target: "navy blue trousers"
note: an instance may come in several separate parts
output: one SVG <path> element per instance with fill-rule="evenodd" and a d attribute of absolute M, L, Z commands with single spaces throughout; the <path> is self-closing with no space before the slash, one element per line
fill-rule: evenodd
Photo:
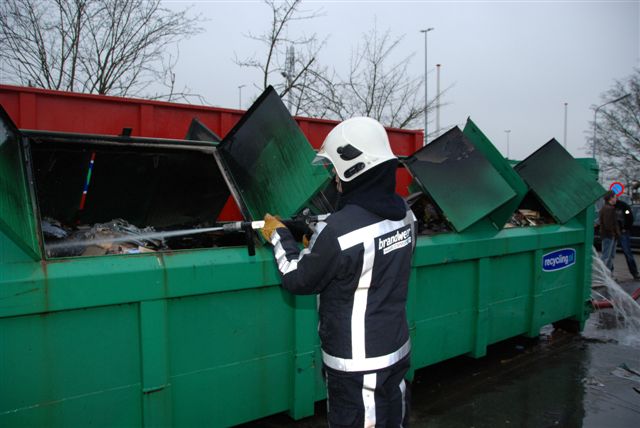
<path fill-rule="evenodd" d="M 405 377 L 410 365 L 410 360 L 408 356 L 391 367 L 371 372 L 343 372 L 324 367 L 328 395 L 327 400 L 328 421 L 331 428 L 355 427 L 407 427 L 409 418 L 410 387 Z"/>

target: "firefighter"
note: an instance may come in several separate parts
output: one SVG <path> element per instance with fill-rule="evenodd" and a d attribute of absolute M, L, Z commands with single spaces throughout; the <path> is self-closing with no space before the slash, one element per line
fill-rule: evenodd
<path fill-rule="evenodd" d="M 415 217 L 403 199 L 395 193 L 397 159 L 391 150 L 386 130 L 374 118 L 356 117 L 341 122 L 328 134 L 314 161 L 328 163 L 333 167 L 340 196 L 337 210 L 323 222 L 318 223 L 307 247 L 301 251 L 290 232 L 277 218 L 267 214 L 262 232 L 265 239 L 272 244 L 283 287 L 294 294 L 319 294 L 319 332 L 327 391 L 328 422 L 331 427 L 407 426 L 409 394 L 407 382 L 404 378 L 409 368 L 410 344 L 406 312 L 407 292 L 412 255 L 415 244 Z"/>

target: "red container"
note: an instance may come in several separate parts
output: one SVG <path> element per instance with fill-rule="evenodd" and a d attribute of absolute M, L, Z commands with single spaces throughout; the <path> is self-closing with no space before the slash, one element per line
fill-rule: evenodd
<path fill-rule="evenodd" d="M 245 112 L 240 110 L 126 98 L 65 92 L 5 85 L 0 85 L 0 104 L 7 112 L 18 128 L 23 129 L 109 135 L 120 135 L 123 128 L 132 128 L 132 136 L 155 138 L 184 139 L 192 119 L 196 118 L 222 138 L 228 133 Z M 392 149 L 398 156 L 409 156 L 422 147 L 423 131 L 387 128 Z M 327 134 L 339 122 L 330 120 L 296 117 L 296 121 L 313 147 L 319 148 Z M 407 195 L 407 186 L 411 180 L 407 171 L 402 167 L 398 172 L 397 189 L 400 194 Z M 241 217 L 231 197 L 219 219 L 224 220 L 231 220 Z"/>

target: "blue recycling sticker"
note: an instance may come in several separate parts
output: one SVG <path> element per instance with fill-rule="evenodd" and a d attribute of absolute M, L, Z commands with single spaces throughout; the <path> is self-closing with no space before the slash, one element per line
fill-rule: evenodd
<path fill-rule="evenodd" d="M 566 248 L 558 250 L 543 255 L 542 260 L 542 265 L 543 271 L 548 272 L 555 271 L 567 268 L 575 264 L 576 260 L 576 253 L 575 249 L 571 248 Z"/>

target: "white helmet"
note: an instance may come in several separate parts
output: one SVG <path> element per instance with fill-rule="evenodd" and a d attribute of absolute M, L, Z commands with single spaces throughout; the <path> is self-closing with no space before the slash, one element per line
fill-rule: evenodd
<path fill-rule="evenodd" d="M 332 163 L 341 181 L 348 182 L 374 167 L 388 160 L 396 158 L 390 147 L 388 136 L 383 126 L 374 119 L 366 117 L 355 117 L 343 121 L 333 128 L 324 141 L 314 160 L 315 164 L 326 162 L 327 160 Z"/>

